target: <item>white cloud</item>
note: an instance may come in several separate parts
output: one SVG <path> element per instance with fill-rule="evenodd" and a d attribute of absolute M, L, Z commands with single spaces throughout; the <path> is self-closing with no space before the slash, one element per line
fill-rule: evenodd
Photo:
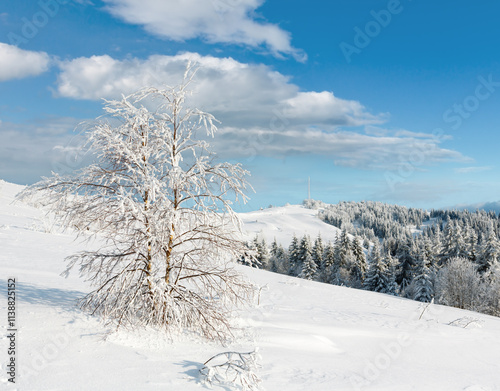
<path fill-rule="evenodd" d="M 391 135 L 397 137 L 405 137 L 417 139 L 427 139 L 431 137 L 431 135 L 427 133 L 423 132 L 417 132 L 411 131 L 404 129 L 392 129 L 382 128 L 377 126 L 373 126 L 367 125 L 369 126 L 365 126 L 365 133 L 369 135 L 383 136 L 387 136 Z M 450 135 L 443 135 L 438 135 L 441 141 L 451 140 L 454 138 Z"/>
<path fill-rule="evenodd" d="M 367 135 L 352 131 L 339 130 L 331 132 L 315 128 L 299 129 L 301 128 L 271 131 L 267 129 L 251 128 L 223 128 L 217 138 L 213 141 L 216 149 L 228 157 L 232 154 L 242 158 L 251 159 L 257 156 L 266 156 L 280 158 L 287 156 L 299 154 L 313 154 L 330 157 L 336 165 L 368 169 L 382 169 L 391 170 L 396 168 L 399 163 L 407 161 L 413 156 L 415 150 L 425 151 L 418 168 L 444 162 L 457 161 L 461 162 L 470 160 L 458 152 L 440 147 L 439 142 L 429 133 L 426 139 L 418 139 L 411 137 L 383 136 Z"/>
<path fill-rule="evenodd" d="M 470 167 L 465 167 L 459 168 L 455 170 L 457 173 L 464 174 L 481 172 L 488 171 L 494 168 L 491 166 L 472 166 Z"/>
<path fill-rule="evenodd" d="M 36 76 L 48 70 L 50 63 L 50 58 L 48 54 L 44 52 L 38 52 L 23 50 L 11 45 L 3 43 L 0 43 L 0 82 L 15 79 L 19 79 L 31 76 Z"/>
<path fill-rule="evenodd" d="M 60 117 L 58 118 L 40 119 L 19 124 L 6 122 L 0 122 L 0 178 L 22 184 L 29 183 L 39 180 L 41 175 L 49 176 L 52 170 L 61 173 L 68 173 L 83 165 L 81 151 L 83 144 L 81 136 L 72 132 L 79 121 L 74 118 Z"/>
<path fill-rule="evenodd" d="M 255 20 L 255 11 L 263 4 L 264 0 L 116 0 L 104 0 L 108 4 L 107 10 L 113 15 L 129 23 L 141 25 L 149 32 L 160 37 L 180 41 L 199 37 L 210 43 L 221 43 L 242 44 L 253 47 L 265 47 L 275 55 L 291 55 L 301 62 L 306 58 L 303 52 L 292 47 L 290 34 L 276 25 Z"/>
<path fill-rule="evenodd" d="M 319 123 L 329 123 L 332 118 L 345 118 L 347 126 L 356 126 L 368 123 L 378 123 L 384 116 L 376 116 L 366 112 L 366 108 L 357 101 L 336 98 L 332 92 L 323 91 L 321 92 L 300 92 L 293 97 L 285 101 L 286 108 L 285 109 L 286 116 L 290 118 L 299 118 L 304 124 Z"/>
<path fill-rule="evenodd" d="M 134 58 L 122 60 L 116 60 L 106 55 L 80 58 L 60 63 L 61 72 L 57 84 L 57 93 L 61 96 L 82 99 L 117 98 L 123 93 L 128 94 L 144 86 L 165 84 L 176 85 L 181 81 L 188 60 L 198 62 L 200 68 L 192 85 L 194 92 L 191 101 L 194 105 L 212 113 L 227 126 L 275 128 L 285 126 L 290 127 L 307 124 L 328 127 L 374 124 L 384 122 L 385 116 L 370 114 L 358 101 L 339 99 L 330 92 L 299 92 L 298 86 L 290 82 L 289 78 L 263 65 L 254 65 L 241 63 L 231 58 L 219 58 L 191 53 L 186 53 L 173 56 L 152 56 L 144 60 Z"/>
<path fill-rule="evenodd" d="M 243 64 L 231 58 L 219 58 L 191 53 L 185 53 L 174 56 L 152 56 L 144 60 L 133 58 L 117 60 L 107 56 L 95 56 L 88 58 L 80 58 L 60 63 L 61 72 L 57 84 L 57 93 L 62 96 L 80 99 L 116 98 L 123 94 L 130 93 L 146 85 L 177 84 L 181 81 L 188 60 L 199 62 L 200 68 L 192 85 L 194 92 L 189 103 L 213 114 L 222 122 L 219 135 L 211 142 L 222 157 L 246 159 L 258 156 L 283 157 L 295 154 L 315 154 L 329 157 L 336 165 L 374 169 L 396 169 L 397 165 L 415 158 L 415 151 L 424 151 L 421 161 L 416 169 L 421 170 L 426 166 L 442 162 L 469 160 L 458 152 L 439 146 L 449 137 L 443 136 L 436 138 L 432 134 L 411 132 L 401 129 L 391 130 L 374 127 L 389 118 L 387 114 L 371 114 L 359 101 L 342 99 L 327 91 L 302 91 L 285 76 L 264 65 Z M 364 131 L 349 131 L 345 128 L 352 127 L 364 127 Z"/>

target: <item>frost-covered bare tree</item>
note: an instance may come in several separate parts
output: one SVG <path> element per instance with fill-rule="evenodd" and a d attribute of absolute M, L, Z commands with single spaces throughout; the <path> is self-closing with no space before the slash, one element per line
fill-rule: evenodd
<path fill-rule="evenodd" d="M 438 275 L 436 291 L 439 303 L 460 308 L 479 312 L 485 309 L 486 304 L 485 297 L 485 287 L 475 265 L 465 258 L 459 257 L 454 257 L 449 260 L 445 267 L 441 269 Z"/>
<path fill-rule="evenodd" d="M 207 142 L 199 138 L 201 130 L 214 137 L 217 122 L 212 115 L 190 107 L 185 102 L 194 72 L 193 67 L 188 67 L 184 80 L 179 86 L 160 89 L 145 88 L 120 100 L 105 101 L 105 115 L 88 133 L 88 144 L 97 157 L 94 163 L 71 176 L 54 175 L 28 188 L 21 197 L 35 196 L 60 216 L 65 227 L 75 227 L 82 233 L 97 237 L 102 244 L 98 250 L 83 252 L 70 256 L 66 273 L 78 265 L 80 274 L 91 282 L 95 289 L 82 300 L 81 307 L 117 325 L 157 326 L 170 330 L 191 329 L 209 339 L 224 340 L 230 333 L 229 315 L 235 304 L 247 301 L 254 290 L 233 268 L 230 261 L 238 259 L 246 249 L 239 238 L 240 222 L 231 207 L 232 200 L 246 201 L 245 191 L 250 187 L 245 179 L 248 174 L 239 164 L 215 163 Z"/>

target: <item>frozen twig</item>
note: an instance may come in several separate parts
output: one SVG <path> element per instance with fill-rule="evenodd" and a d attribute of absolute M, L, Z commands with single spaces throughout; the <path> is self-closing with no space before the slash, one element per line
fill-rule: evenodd
<path fill-rule="evenodd" d="M 202 382 L 210 386 L 217 384 L 223 386 L 231 387 L 245 391 L 257 391 L 262 389 L 260 384 L 261 380 L 255 372 L 259 367 L 257 362 L 260 358 L 257 348 L 253 352 L 243 353 L 230 351 L 218 354 L 214 356 L 205 362 L 203 367 L 200 371 L 202 378 Z"/>

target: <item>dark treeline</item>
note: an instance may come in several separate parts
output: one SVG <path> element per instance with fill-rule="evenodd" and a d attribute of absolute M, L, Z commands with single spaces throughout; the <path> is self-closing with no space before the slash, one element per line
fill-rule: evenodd
<path fill-rule="evenodd" d="M 428 303 L 433 299 L 439 303 L 496 315 L 500 315 L 500 220 L 494 212 L 477 211 L 437 210 L 428 211 L 376 202 L 341 202 L 337 204 L 325 204 L 320 201 L 306 200 L 304 206 L 318 210 L 318 218 L 342 230 L 335 242 L 324 243 L 320 235 L 315 238 L 294 236 L 286 249 L 275 241 L 270 245 L 256 237 L 247 247 L 255 253 L 259 267 L 275 272 L 321 282 L 401 296 Z M 242 263 L 249 262 L 242 258 Z"/>

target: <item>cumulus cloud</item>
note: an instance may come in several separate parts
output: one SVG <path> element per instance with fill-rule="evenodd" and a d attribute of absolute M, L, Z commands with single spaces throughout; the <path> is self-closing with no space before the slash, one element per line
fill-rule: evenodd
<path fill-rule="evenodd" d="M 290 33 L 283 30 L 277 25 L 256 20 L 255 12 L 265 1 L 263 0 L 135 0 L 105 0 L 109 12 L 116 17 L 121 19 L 128 23 L 141 25 L 149 32 L 159 37 L 179 41 L 195 38 L 201 38 L 210 43 L 222 43 L 241 44 L 253 47 L 265 47 L 275 55 L 291 55 L 300 61 L 304 61 L 306 57 L 303 52 L 292 47 Z"/>
<path fill-rule="evenodd" d="M 227 126 L 249 126 L 272 127 L 278 116 L 290 126 L 302 124 L 330 126 L 376 124 L 384 121 L 385 116 L 370 114 L 360 102 L 338 98 L 331 92 L 300 92 L 298 86 L 290 82 L 289 78 L 265 66 L 241 63 L 231 58 L 219 58 L 191 53 L 186 53 L 173 56 L 152 56 L 144 60 L 135 58 L 120 60 L 114 59 L 107 55 L 80 58 L 60 63 L 61 72 L 58 78 L 57 91 L 60 96 L 82 99 L 117 98 L 123 93 L 128 94 L 144 86 L 165 84 L 176 85 L 182 80 L 186 65 L 190 60 L 199 64 L 200 68 L 192 85 L 194 91 L 191 103 L 214 114 Z"/>
<path fill-rule="evenodd" d="M 48 54 L 44 52 L 38 52 L 23 50 L 11 45 L 3 43 L 0 43 L 0 82 L 15 79 L 20 79 L 31 76 L 35 76 L 45 72 L 49 69 L 50 62 L 50 58 Z"/>
<path fill-rule="evenodd" d="M 331 118 L 343 118 L 346 120 L 345 125 L 352 126 L 362 125 L 368 123 L 379 123 L 384 116 L 380 116 L 373 115 L 367 112 L 364 106 L 357 101 L 351 100 L 346 100 L 335 97 L 332 92 L 324 91 L 320 92 L 300 92 L 293 97 L 285 101 L 285 112 L 287 117 L 299 120 L 305 124 L 318 123 L 331 123 Z"/>
<path fill-rule="evenodd" d="M 219 58 L 191 53 L 185 53 L 174 56 L 152 56 L 146 59 L 129 58 L 121 61 L 108 56 L 84 57 L 60 63 L 61 72 L 57 84 L 57 92 L 60 96 L 82 99 L 117 98 L 147 85 L 176 85 L 181 81 L 188 60 L 196 62 L 201 66 L 192 85 L 194 91 L 189 103 L 215 115 L 222 122 L 219 135 L 212 141 L 225 158 L 240 158 L 245 159 L 261 156 L 283 157 L 295 154 L 317 154 L 330 157 L 337 165 L 363 168 L 380 169 L 397 168 L 397 164 L 413 159 L 416 151 L 425 151 L 417 169 L 436 163 L 454 161 L 468 161 L 461 153 L 439 146 L 449 137 L 443 136 L 437 138 L 430 134 L 399 129 L 395 130 L 383 129 L 375 125 L 386 122 L 388 114 L 372 114 L 358 101 L 339 98 L 329 91 L 302 91 L 287 77 L 264 65 L 243 64 L 231 58 Z"/>

